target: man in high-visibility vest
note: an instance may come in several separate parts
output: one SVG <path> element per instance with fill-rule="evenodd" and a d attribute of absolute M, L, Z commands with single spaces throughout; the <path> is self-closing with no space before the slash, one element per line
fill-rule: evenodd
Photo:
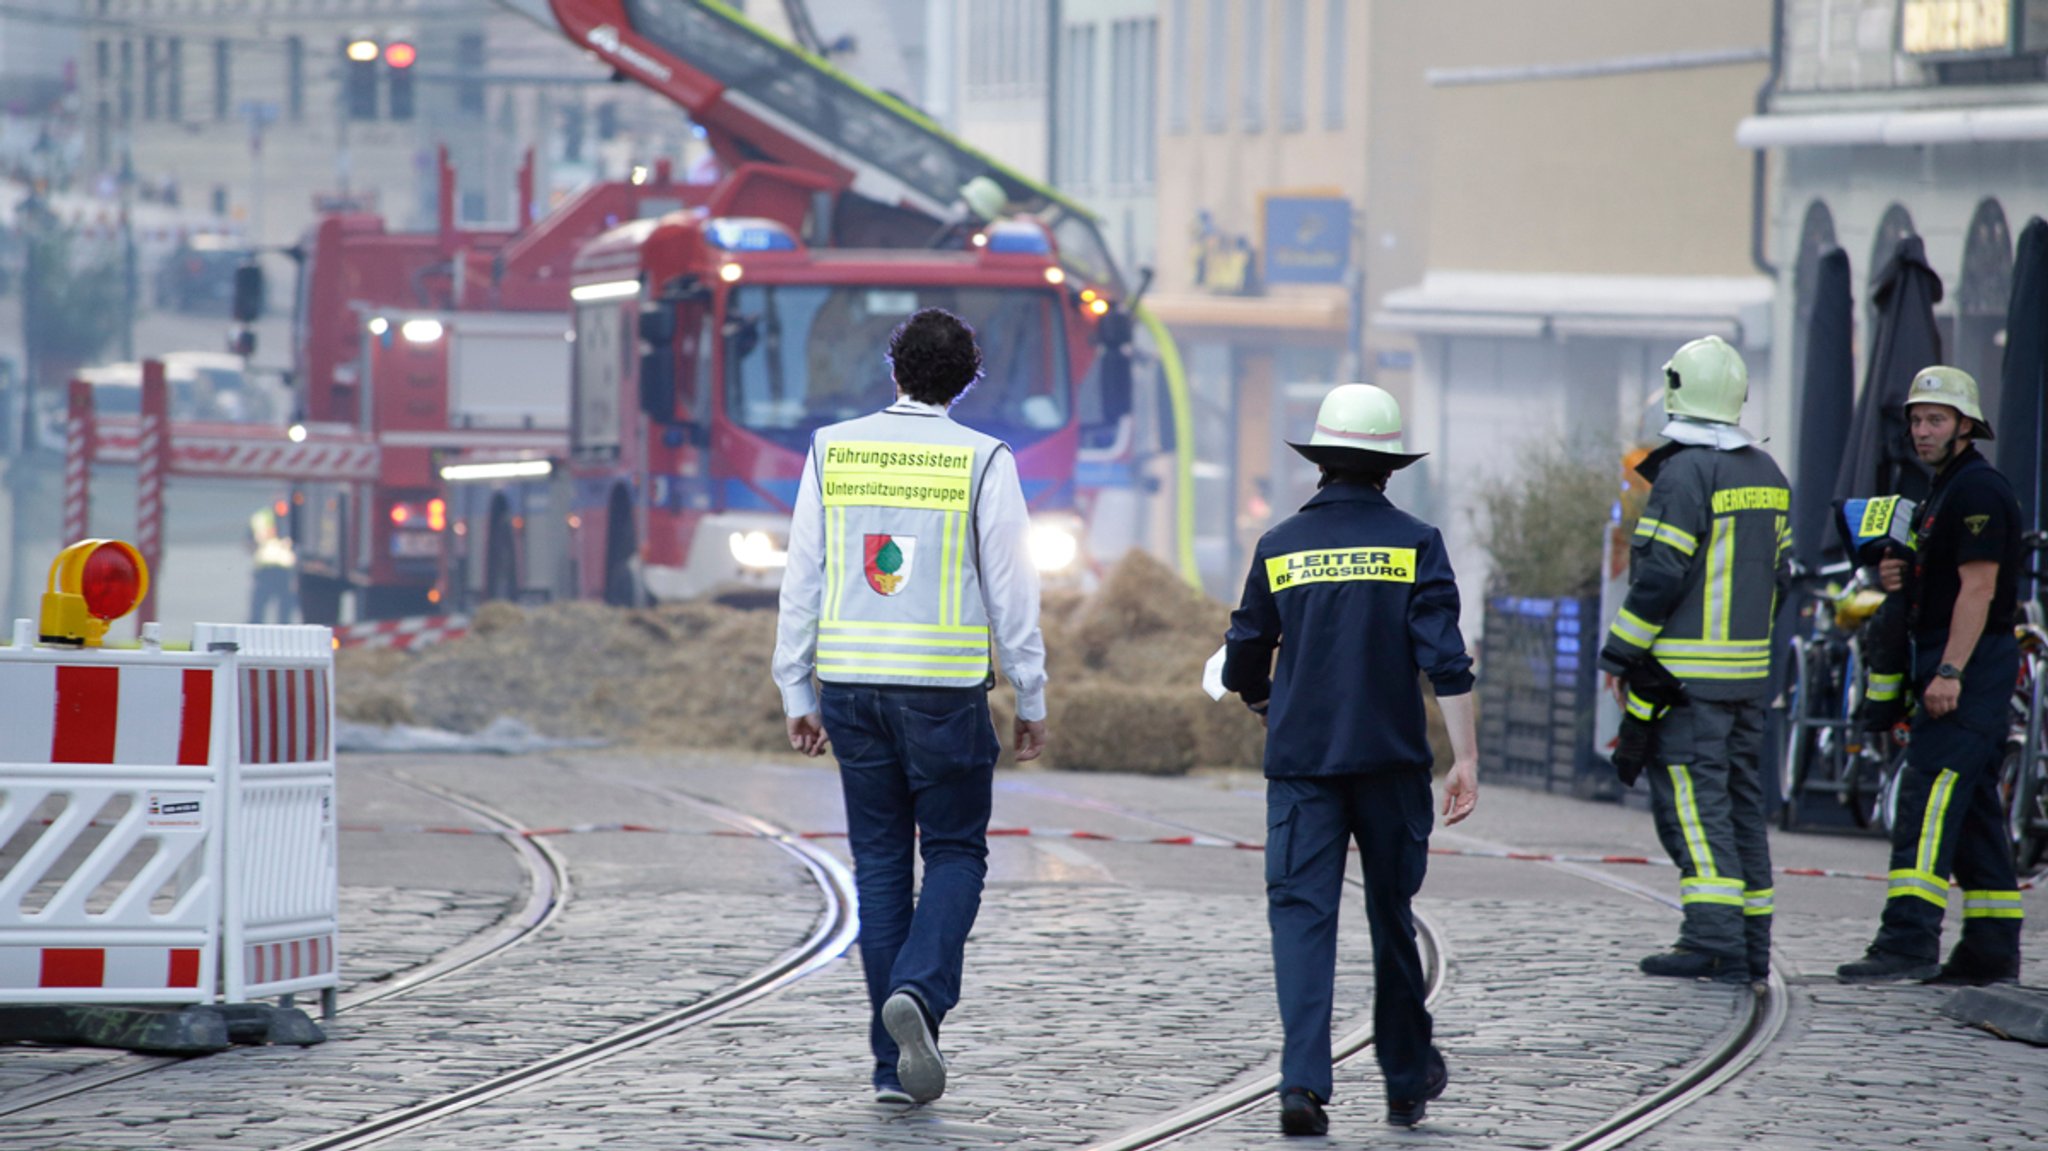
<path fill-rule="evenodd" d="M 1998 781 L 2009 727 L 2010 695 L 2018 673 L 2018 583 L 2023 564 L 2021 511 L 2012 484 L 1976 448 L 1975 441 L 1993 439 L 1973 376 L 1955 368 L 1936 366 L 1919 371 L 1905 403 L 1916 455 L 1935 472 L 1931 494 L 1920 512 L 1912 558 L 1888 557 L 1879 566 L 1883 586 L 1904 599 L 1912 676 L 1871 670 L 1870 696 L 1896 699 L 1908 686 L 1921 704 L 1911 723 L 1907 766 L 1899 781 L 1887 899 L 1879 931 L 1863 957 L 1836 969 L 1846 982 L 1914 980 L 1971 985 L 2018 981 L 2021 962 L 2022 900 Z M 1951 876 L 1963 895 L 1960 937 L 1945 964 L 1940 957 L 1941 924 L 1954 895 Z"/>
<path fill-rule="evenodd" d="M 1394 507 L 1383 492 L 1392 472 L 1422 458 L 1404 450 L 1400 408 L 1390 393 L 1369 384 L 1346 384 L 1332 390 L 1320 406 L 1310 443 L 1289 445 L 1321 469 L 1318 495 L 1259 539 L 1240 605 L 1231 618 L 1221 681 L 1269 724 L 1263 766 L 1267 782 L 1266 890 L 1284 1045 L 1281 1060 L 1281 1128 L 1286 1135 L 1323 1136 L 1334 1085 L 1331 1045 L 1337 930 L 1349 844 L 1355 840 L 1361 855 L 1374 957 L 1376 1044 L 1391 1125 L 1414 1126 L 1448 1083 L 1448 1067 L 1433 1043 L 1427 979 L 1415 940 L 1411 903 L 1423 880 L 1434 813 L 1426 713 L 1418 678 L 1429 678 L 1448 730 L 1454 762 L 1446 778 L 1442 813 L 1454 824 L 1474 811 L 1478 794 L 1472 663 L 1459 632 L 1459 596 L 1440 531 Z"/>
<path fill-rule="evenodd" d="M 1036 572 L 1028 552 L 1029 520 L 1012 451 L 1004 442 L 953 422 L 947 411 L 982 375 L 973 329 L 943 310 L 926 308 L 893 333 L 888 351 L 899 399 L 883 411 L 816 431 L 794 505 L 773 672 L 783 698 L 791 747 L 814 757 L 831 747 L 839 762 L 859 898 L 860 950 L 872 1011 L 873 1086 L 878 1103 L 924 1103 L 943 1094 L 948 1070 L 937 1043 L 940 1024 L 958 1002 L 965 940 L 978 912 L 985 873 L 994 766 L 1001 751 L 987 702 L 991 647 L 1018 692 L 1013 748 L 1019 761 L 1036 759 L 1045 741 L 1045 678 Z M 913 900 L 914 852 L 924 861 L 923 891 Z"/>
<path fill-rule="evenodd" d="M 1601 648 L 1600 664 L 1637 733 L 1648 723 L 1655 737 L 1650 763 L 1652 807 L 1658 837 L 1681 872 L 1682 927 L 1675 947 L 1640 960 L 1644 974 L 1742 984 L 1768 978 L 1774 895 L 1760 768 L 1776 603 L 1790 548 L 1788 481 L 1775 463 L 1738 424 L 1748 392 L 1747 370 L 1739 351 L 1710 335 L 1681 346 L 1665 366 L 1665 442 L 1636 468 L 1653 486 L 1632 542 L 1629 592 Z M 1630 785 L 1642 764 L 1619 750 L 1614 764 Z M 1652 682 L 1671 679 L 1681 702 L 1655 698 Z"/>

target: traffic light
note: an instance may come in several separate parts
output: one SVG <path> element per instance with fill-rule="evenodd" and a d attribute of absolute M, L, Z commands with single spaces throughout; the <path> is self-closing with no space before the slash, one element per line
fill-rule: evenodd
<path fill-rule="evenodd" d="M 344 102 L 347 117 L 354 120 L 375 120 L 378 113 L 378 84 L 379 62 L 382 49 L 376 41 L 365 38 L 349 41 L 345 46 L 344 77 Z"/>
<path fill-rule="evenodd" d="M 388 71 L 388 118 L 395 121 L 411 120 L 415 110 L 413 67 L 417 59 L 417 51 L 410 42 L 397 41 L 384 46 L 383 58 Z"/>
<path fill-rule="evenodd" d="M 147 566 L 138 550 L 124 541 L 90 538 L 63 549 L 51 566 L 41 606 L 40 635 L 42 643 L 78 647 L 100 647 L 111 623 L 134 610 L 150 586 Z"/>

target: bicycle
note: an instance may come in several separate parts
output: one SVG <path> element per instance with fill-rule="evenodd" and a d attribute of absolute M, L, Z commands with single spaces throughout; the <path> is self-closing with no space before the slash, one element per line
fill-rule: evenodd
<path fill-rule="evenodd" d="M 2014 726 L 2000 768 L 1999 788 L 2017 869 L 2024 875 L 2048 857 L 2048 714 L 2044 714 L 2044 701 L 2048 701 L 2048 627 L 2041 604 L 2032 600 L 2025 604 L 2025 620 L 2015 628 L 2020 646 L 2020 668 L 2013 699 Z M 2034 552 L 2048 551 L 2048 533 L 2030 532 L 2022 536 L 2025 547 Z M 2030 566 L 2028 573 L 2038 580 L 2042 576 Z"/>
<path fill-rule="evenodd" d="M 1806 634 L 1795 634 L 1790 643 L 1791 679 L 1784 704 L 1789 719 L 1784 769 L 1780 777 L 1780 828 L 1790 831 L 1798 825 L 1802 798 L 1811 792 L 1837 795 L 1859 829 L 1876 824 L 1888 832 L 1896 808 L 1897 782 L 1905 751 L 1899 725 L 1874 737 L 1857 726 L 1867 682 L 1861 628 L 1886 598 L 1860 571 L 1851 574 L 1847 586 L 1824 578 L 1849 571 L 1838 567 L 1799 582 L 1796 593 L 1802 597 L 1801 618 L 1810 625 Z"/>

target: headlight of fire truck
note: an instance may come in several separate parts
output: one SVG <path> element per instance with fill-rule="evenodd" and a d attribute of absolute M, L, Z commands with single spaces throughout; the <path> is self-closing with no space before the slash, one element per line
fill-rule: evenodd
<path fill-rule="evenodd" d="M 769 569 L 786 567 L 788 560 L 786 548 L 766 531 L 752 530 L 743 532 L 732 532 L 729 538 L 729 546 L 734 559 L 743 567 L 751 569 Z"/>
<path fill-rule="evenodd" d="M 1082 531 L 1082 525 L 1078 519 L 1067 517 L 1041 518 L 1035 518 L 1029 532 L 1028 547 L 1034 565 L 1040 573 L 1049 575 L 1067 572 L 1074 566 L 1079 556 Z"/>

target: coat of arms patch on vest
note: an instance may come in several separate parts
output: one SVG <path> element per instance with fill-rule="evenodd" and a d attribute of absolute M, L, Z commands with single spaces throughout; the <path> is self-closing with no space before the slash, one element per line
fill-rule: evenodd
<path fill-rule="evenodd" d="M 885 597 L 898 595 L 906 585 L 913 568 L 917 542 L 915 537 L 883 533 L 864 535 L 864 569 L 867 582 L 874 591 Z"/>

